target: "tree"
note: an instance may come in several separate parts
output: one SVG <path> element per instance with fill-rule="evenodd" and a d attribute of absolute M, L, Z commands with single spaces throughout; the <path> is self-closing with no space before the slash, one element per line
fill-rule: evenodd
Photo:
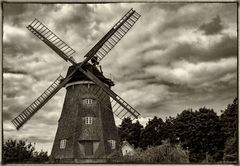
<path fill-rule="evenodd" d="M 220 117 L 222 125 L 222 126 L 221 130 L 224 132 L 224 136 L 226 140 L 224 152 L 224 161 L 235 162 L 237 162 L 238 152 L 238 138 L 237 140 L 238 131 L 237 127 L 238 123 L 238 100 L 236 97 L 233 101 L 233 103 L 228 105 L 226 109 L 222 113 Z"/>
<path fill-rule="evenodd" d="M 170 116 L 171 117 L 166 118 L 165 123 L 165 130 L 166 132 L 164 136 L 163 135 L 164 139 L 165 140 L 167 140 L 168 139 L 171 144 L 173 144 L 177 143 L 176 140 L 177 142 L 177 138 L 175 132 L 174 122 L 175 118 Z"/>
<path fill-rule="evenodd" d="M 134 123 L 133 124 L 130 118 L 124 118 L 122 122 L 118 129 L 120 138 L 120 141 L 124 141 L 124 140 L 128 141 L 132 146 L 133 144 L 135 148 L 139 147 L 141 145 L 139 145 L 141 138 L 140 138 L 143 126 L 138 122 L 140 121 L 137 121 Z"/>
<path fill-rule="evenodd" d="M 237 126 L 238 122 L 237 124 L 238 114 L 238 100 L 236 97 L 231 105 L 230 103 L 225 110 L 226 111 L 223 111 L 220 117 L 221 121 L 222 125 L 223 123 L 222 130 L 224 132 L 225 136 L 226 139 L 230 137 L 233 137 L 235 132 L 237 131 Z"/>
<path fill-rule="evenodd" d="M 233 137 L 229 137 L 226 142 L 225 144 L 224 155 L 224 161 L 226 162 L 237 163 L 238 159 L 237 161 L 238 153 L 238 142 L 237 133 L 236 131 Z"/>
<path fill-rule="evenodd" d="M 216 113 L 211 109 L 204 108 L 200 108 L 199 110 L 194 112 L 191 110 L 184 110 L 181 114 L 177 115 L 176 119 L 174 120 L 175 134 L 179 139 L 180 142 L 184 149 L 189 148 L 190 154 L 190 161 L 195 162 L 200 162 L 206 159 L 206 156 L 211 156 L 214 161 L 219 161 L 222 159 L 223 155 L 224 143 L 225 141 L 223 137 L 223 132 L 221 132 L 221 125 L 220 120 Z"/>
<path fill-rule="evenodd" d="M 8 140 L 4 143 L 3 148 L 3 162 L 6 163 L 24 163 L 28 162 L 41 161 L 41 162 L 49 160 L 48 159 L 48 157 L 47 152 L 43 152 L 42 150 L 39 154 L 37 151 L 36 152 L 34 146 L 30 143 L 26 143 L 26 141 L 20 140 L 19 141 L 15 140 Z"/>
<path fill-rule="evenodd" d="M 189 154 L 189 158 L 190 162 L 217 162 L 221 161 L 232 162 L 238 162 L 238 137 L 237 139 L 238 133 L 237 127 L 238 123 L 238 101 L 236 97 L 231 105 L 230 103 L 220 116 L 215 113 L 213 109 L 209 109 L 204 107 L 194 111 L 191 109 L 182 111 L 181 113 L 176 116 L 176 118 L 172 117 L 166 118 L 165 123 L 161 118 L 155 117 L 149 121 L 144 129 L 139 122 L 134 124 L 132 122 L 130 119 L 125 119 L 123 124 L 121 124 L 119 129 L 121 138 L 121 140 L 126 140 L 135 145 L 135 147 L 140 147 L 144 149 L 148 149 L 148 147 L 152 147 L 156 146 L 161 145 L 163 140 L 169 140 L 172 146 L 181 145 L 183 149 L 188 150 Z"/>
<path fill-rule="evenodd" d="M 132 140 L 129 140 L 129 143 L 134 145 L 135 149 L 136 148 L 140 147 L 141 137 L 141 135 L 143 127 L 139 122 L 138 119 L 136 122 L 132 124 L 132 128 L 129 134 L 130 134 L 130 139 Z"/>
<path fill-rule="evenodd" d="M 150 119 L 146 125 L 146 126 L 142 132 L 141 137 L 141 147 L 146 148 L 148 146 L 152 146 L 161 145 L 161 141 L 165 138 L 166 134 L 165 124 L 161 118 L 157 118 L 155 115 L 154 117 L 151 121 Z"/>

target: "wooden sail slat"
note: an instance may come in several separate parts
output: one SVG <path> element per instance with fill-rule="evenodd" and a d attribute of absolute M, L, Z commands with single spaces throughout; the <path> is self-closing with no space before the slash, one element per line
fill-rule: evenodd
<path fill-rule="evenodd" d="M 74 52 L 75 54 L 75 50 L 74 50 L 68 45 L 63 41 L 55 34 L 42 23 L 39 20 L 35 19 L 32 23 L 27 26 L 27 30 L 28 29 L 36 36 L 45 43 L 51 48 L 59 55 L 65 60 L 68 61 L 75 61 L 70 57 Z M 66 48 L 70 49 L 68 50 L 64 48 L 65 47 L 68 47 Z M 41 31 L 41 29 L 44 29 L 44 31 Z M 71 49 L 71 54 L 69 54 L 70 51 Z M 61 44 L 59 45 L 58 43 L 60 42 Z M 65 49 L 63 50 L 62 50 L 63 48 Z"/>
<path fill-rule="evenodd" d="M 97 61 L 100 62 L 112 49 L 126 34 L 129 31 L 139 18 L 140 16 L 137 12 L 132 9 L 130 9 L 113 27 L 89 52 L 84 56 L 87 57 L 83 62 L 82 64 L 84 64 L 94 57 L 96 57 L 98 52 L 105 47 L 106 47 L 110 48 L 104 53 L 104 57 L 98 58 Z M 110 41 L 111 45 L 108 44 Z M 121 29 L 121 31 L 117 31 L 120 29 Z M 128 21 L 129 20 L 131 21 Z"/>
<path fill-rule="evenodd" d="M 23 111 L 15 118 L 12 121 L 13 123 L 16 127 L 18 129 L 40 109 L 53 95 L 57 92 L 60 87 L 59 86 L 61 82 L 59 81 L 63 79 L 64 78 L 60 75 L 43 93 L 28 107 Z M 51 85 L 59 85 L 54 87 Z M 51 88 L 55 88 L 54 89 L 50 91 L 49 89 L 53 89 Z M 41 99 L 45 98 L 44 99 L 44 100 Z M 43 97 L 44 96 L 46 97 Z"/>

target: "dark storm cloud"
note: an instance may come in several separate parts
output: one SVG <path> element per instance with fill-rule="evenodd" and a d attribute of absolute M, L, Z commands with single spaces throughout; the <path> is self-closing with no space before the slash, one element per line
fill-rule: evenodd
<path fill-rule="evenodd" d="M 172 88 L 170 90 L 173 88 L 181 88 L 182 86 L 182 85 L 172 82 L 165 80 L 159 80 L 155 78 L 157 77 L 152 76 L 152 79 L 150 79 L 146 80 L 146 83 L 152 85 L 150 84 L 164 85 L 170 87 L 168 88 Z"/>
<path fill-rule="evenodd" d="M 163 15 L 162 17 L 167 17 L 167 19 L 165 19 L 163 24 L 159 27 L 158 32 L 159 33 L 169 32 L 169 31 L 181 28 L 190 28 L 195 27 L 203 18 L 204 20 L 205 15 L 198 15 L 202 12 L 201 9 L 193 4 L 189 3 L 191 4 L 186 5 L 182 5 L 180 9 L 179 7 L 179 10 L 174 10 L 170 11 L 167 15 Z M 196 10 L 190 11 L 183 12 L 185 8 L 187 10 L 188 10 L 188 7 Z M 189 15 L 190 14 L 192 15 Z M 185 19 L 182 19 L 183 18 Z"/>
<path fill-rule="evenodd" d="M 12 68 L 6 67 L 3 68 L 3 73 L 7 73 L 16 74 L 22 74 L 24 75 L 29 74 L 25 71 L 21 70 L 16 70 Z"/>
<path fill-rule="evenodd" d="M 231 37 L 228 35 L 223 35 L 220 40 L 220 41 L 214 44 L 208 48 L 202 48 L 197 45 L 198 44 L 192 43 L 183 43 L 185 42 L 179 43 L 173 48 L 168 50 L 167 52 L 163 53 L 163 56 L 156 60 L 158 61 L 162 64 L 166 65 L 170 65 L 172 62 L 180 60 L 186 60 L 191 62 L 208 61 L 212 61 L 216 60 L 220 58 L 235 57 L 237 56 L 237 37 Z M 154 65 L 154 60 L 153 63 Z"/>
<path fill-rule="evenodd" d="M 15 113 L 20 113 L 20 110 L 21 112 L 24 108 L 23 106 L 19 105 L 20 104 L 15 101 L 17 103 L 11 103 L 13 104 L 8 107 L 3 109 L 3 121 L 10 121 L 15 117 L 18 115 Z"/>
<path fill-rule="evenodd" d="M 210 49 L 209 51 L 204 51 L 206 52 L 205 57 L 207 57 L 207 55 L 210 60 L 212 59 L 223 58 L 234 56 L 236 57 L 237 55 L 238 46 L 237 43 L 237 37 L 231 37 L 227 35 L 226 35 L 222 37 L 222 40 L 211 48 Z"/>
<path fill-rule="evenodd" d="M 181 8 L 189 4 L 190 3 L 150 3 L 146 5 L 145 4 L 144 8 L 141 8 L 142 11 L 147 12 L 148 12 L 154 9 L 163 10 L 165 11 L 176 12 Z"/>
<path fill-rule="evenodd" d="M 8 121 L 13 119 L 13 116 L 11 112 L 3 111 L 3 121 Z"/>
<path fill-rule="evenodd" d="M 194 86 L 186 84 L 171 82 L 170 80 L 166 80 L 162 78 L 164 80 L 159 80 L 153 77 L 151 79 L 150 75 L 144 82 L 143 86 L 144 88 L 140 88 L 136 85 L 129 88 L 129 90 L 136 88 L 136 91 L 143 91 L 143 94 L 151 93 L 146 87 L 152 86 L 157 88 L 154 90 L 157 91 L 158 85 L 163 85 L 167 87 L 170 94 L 160 93 L 161 96 L 156 95 L 155 97 L 159 99 L 163 97 L 166 99 L 152 102 L 145 102 L 147 103 L 141 102 L 134 107 L 141 110 L 142 116 L 152 116 L 157 115 L 160 113 L 162 117 L 169 115 L 173 115 L 176 111 L 180 111 L 187 108 L 192 108 L 203 107 L 210 100 L 217 103 L 220 100 L 227 98 L 231 98 L 238 95 L 236 91 L 237 85 L 237 73 L 233 72 L 229 76 L 230 71 L 220 71 L 219 74 L 213 74 L 211 79 L 210 79 L 205 82 L 201 81 L 198 85 L 194 85 Z M 172 108 L 171 104 L 172 105 L 179 105 L 179 108 Z M 215 107 L 216 111 L 220 111 L 218 107 Z M 206 76 L 209 76 L 209 73 L 205 72 Z M 201 76 L 199 79 L 202 80 Z M 191 105 L 188 104 L 191 103 Z"/>
<path fill-rule="evenodd" d="M 144 104 L 139 107 L 142 108 L 142 115 L 149 115 L 154 116 L 156 115 L 163 118 L 169 116 L 169 115 L 174 116 L 176 112 L 181 112 L 182 110 L 191 108 L 196 109 L 206 106 L 206 107 L 215 109 L 213 110 L 219 113 L 222 108 L 216 105 L 219 105 L 219 101 L 224 101 L 227 99 L 231 98 L 231 99 L 237 96 L 237 90 L 236 92 L 237 85 L 237 81 L 236 77 L 237 73 L 235 72 L 233 76 L 231 81 L 222 81 L 220 80 L 214 83 L 214 86 L 210 86 L 198 88 L 199 87 L 189 87 L 185 85 L 179 85 L 169 86 L 169 91 L 173 93 L 172 94 L 171 97 L 159 102 L 155 102 L 150 104 Z M 212 104 L 207 104 L 210 99 L 211 103 Z"/>
<path fill-rule="evenodd" d="M 60 8 L 57 5 L 53 4 L 48 4 L 40 5 L 42 4 L 15 3 L 4 3 L 3 7 L 4 11 L 3 9 L 4 20 L 7 22 L 10 22 L 12 25 L 17 26 L 22 26 L 27 27 L 25 26 L 31 22 L 34 18 L 34 16 L 40 19 L 45 16 L 51 14 L 51 11 L 56 11 Z"/>
<path fill-rule="evenodd" d="M 4 84 L 4 95 L 5 93 L 7 97 L 11 98 L 21 95 L 22 91 L 27 90 L 29 89 L 29 85 L 25 82 L 11 82 L 13 83 Z M 15 86 L 17 85 L 17 87 L 13 87 Z"/>
<path fill-rule="evenodd" d="M 19 15 L 23 13 L 24 13 L 24 10 L 25 12 L 27 8 L 26 4 L 22 3 L 14 4 L 9 3 L 5 3 L 3 4 L 4 10 L 4 15 L 5 17 L 9 17 Z"/>
<path fill-rule="evenodd" d="M 92 10 L 87 4 L 82 4 L 80 5 L 76 5 L 69 7 L 69 9 L 65 6 L 62 8 L 59 7 L 55 14 L 59 13 L 62 9 L 62 11 L 67 11 L 66 13 L 57 19 L 56 19 L 54 23 L 56 28 L 57 28 L 61 31 L 65 32 L 69 31 L 73 31 L 78 32 L 77 34 L 81 37 L 86 39 L 90 31 L 91 15 L 93 11 Z"/>
<path fill-rule="evenodd" d="M 194 64 L 198 64 L 200 62 L 209 62 L 218 60 L 222 58 L 237 57 L 237 38 L 226 35 L 226 36 L 221 37 L 221 40 L 209 48 L 205 48 L 207 49 L 197 47 L 195 44 L 185 43 L 179 43 L 173 49 L 169 50 L 162 55 L 157 58 L 153 59 L 149 59 L 143 60 L 141 58 L 137 58 L 139 54 L 137 53 L 134 63 L 131 63 L 131 67 L 135 66 L 133 70 L 129 70 L 125 72 L 124 66 L 121 70 L 124 74 L 120 77 L 116 79 L 117 83 L 133 80 L 141 80 L 148 84 L 165 84 L 171 86 L 175 86 L 180 83 L 174 82 L 169 80 L 168 77 L 157 75 L 156 74 L 152 75 L 150 73 L 146 73 L 144 69 L 156 65 L 160 65 L 160 64 L 164 66 L 169 67 L 169 73 L 171 70 L 172 64 L 179 61 L 185 61 L 190 62 Z M 217 79 L 222 77 L 227 73 L 232 71 L 232 67 L 230 65 L 223 70 L 214 70 L 215 74 L 211 75 L 211 79 Z M 208 77 L 209 73 L 202 68 L 198 73 L 206 73 L 202 74 L 201 78 Z M 162 46 L 158 48 L 157 46 L 155 47 L 151 47 L 156 49 L 142 51 L 143 55 L 149 51 L 153 51 L 158 49 L 162 50 Z M 161 76 L 161 79 L 156 79 Z M 231 70 L 226 69 L 229 67 Z"/>
<path fill-rule="evenodd" d="M 151 51 L 155 51 L 156 50 L 157 51 L 162 50 L 163 51 L 167 49 L 169 47 L 166 45 L 160 44 L 162 45 L 155 45 L 149 46 L 149 47 L 145 49 L 140 51 L 138 54 L 141 54 L 139 55 L 144 54 L 145 54 Z"/>
<path fill-rule="evenodd" d="M 15 16 L 20 16 L 22 14 L 27 10 L 27 5 L 25 4 L 20 4 L 22 3 L 17 4 L 5 3 L 3 5 L 3 11 L 4 19 L 8 21 L 11 21 L 13 25 L 19 25 L 22 21 L 23 20 L 19 19 L 20 18 Z"/>
<path fill-rule="evenodd" d="M 142 109 L 143 107 L 144 112 L 140 112 L 144 115 L 144 114 L 148 114 L 150 116 L 157 116 L 161 117 L 155 113 L 159 112 L 160 113 L 166 106 L 167 105 L 163 102 L 156 102 L 154 103 L 141 105 Z M 164 111 L 166 111 L 165 109 Z"/>
<path fill-rule="evenodd" d="M 199 30 L 201 30 L 207 35 L 213 35 L 218 33 L 222 31 L 224 27 L 223 27 L 220 16 L 219 15 L 215 17 L 210 22 L 202 24 L 199 28 Z"/>
<path fill-rule="evenodd" d="M 38 81 L 41 79 L 37 76 L 32 74 L 26 69 L 18 69 L 19 66 L 12 66 L 11 62 L 10 64 L 8 60 L 4 59 L 3 72 L 3 73 L 8 74 L 22 75 L 26 75 L 36 80 L 37 81 Z M 39 61 L 38 58 L 34 58 L 37 59 L 32 61 L 32 62 L 34 61 L 38 62 Z M 8 67 L 11 66 L 13 67 Z"/>
<path fill-rule="evenodd" d="M 220 58 L 235 57 L 237 56 L 237 37 L 231 37 L 227 35 L 225 35 L 221 37 L 221 41 L 217 43 L 211 47 L 207 49 L 203 49 L 197 48 L 193 45 L 183 45 L 178 48 L 177 47 L 178 51 L 177 53 L 177 49 L 175 54 L 176 55 L 175 58 L 177 58 L 177 54 L 181 56 L 179 57 L 185 57 L 186 55 L 186 59 L 190 60 L 190 61 L 195 59 L 199 61 L 210 61 L 215 60 Z"/>
<path fill-rule="evenodd" d="M 168 10 L 175 11 L 175 12 L 180 8 L 188 4 L 189 3 L 164 3 L 162 4 L 158 4 L 158 7 L 164 9 L 164 10 Z M 153 5 L 152 7 L 154 7 Z"/>
<path fill-rule="evenodd" d="M 33 54 L 34 53 L 32 48 L 31 46 L 36 46 L 31 44 L 27 45 L 28 42 L 23 42 L 25 41 L 20 38 L 19 39 L 16 35 L 16 37 L 10 39 L 9 42 L 4 42 L 3 45 L 3 53 L 8 54 L 8 56 L 15 57 L 21 55 L 28 56 Z"/>
<path fill-rule="evenodd" d="M 226 91 L 230 92 L 234 94 L 234 89 L 237 88 L 237 78 L 236 80 L 237 73 L 235 72 L 231 72 L 233 73 L 229 75 L 229 72 L 224 73 L 226 74 L 220 73 L 222 75 L 214 76 L 212 77 L 216 77 L 211 80 L 206 82 L 201 83 L 200 85 L 192 86 L 175 84 L 175 86 L 171 86 L 171 87 L 169 90 L 172 92 L 176 92 L 181 95 L 186 97 L 190 97 L 195 94 L 199 96 L 205 96 L 205 94 L 210 94 L 213 96 L 221 96 L 222 94 L 222 92 Z M 220 78 L 225 78 L 223 77 L 230 77 L 225 80 Z M 236 94 L 234 95 L 237 95 L 237 91 Z"/>

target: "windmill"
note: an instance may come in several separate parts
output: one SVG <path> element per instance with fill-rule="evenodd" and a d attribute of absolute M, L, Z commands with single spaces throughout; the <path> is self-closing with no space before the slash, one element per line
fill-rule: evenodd
<path fill-rule="evenodd" d="M 51 156 L 56 159 L 62 161 L 74 162 L 89 161 L 98 161 L 98 159 L 105 159 L 106 156 L 117 150 L 119 146 L 119 140 L 116 126 L 114 120 L 114 114 L 121 119 L 128 117 L 132 119 L 136 119 L 141 115 L 135 109 L 109 88 L 115 85 L 112 80 L 104 76 L 102 72 L 98 70 L 97 65 L 123 37 L 127 33 L 140 17 L 141 15 L 131 8 L 102 38 L 90 51 L 86 53 L 85 58 L 82 62 L 77 63 L 72 56 L 76 52 L 62 40 L 42 23 L 36 19 L 30 24 L 26 28 L 40 39 L 66 61 L 70 61 L 72 65 L 68 69 L 66 77 L 60 75 L 38 98 L 15 118 L 11 121 L 18 130 L 64 86 L 66 89 L 66 93 L 61 115 L 58 121 L 58 127 L 52 149 Z"/>

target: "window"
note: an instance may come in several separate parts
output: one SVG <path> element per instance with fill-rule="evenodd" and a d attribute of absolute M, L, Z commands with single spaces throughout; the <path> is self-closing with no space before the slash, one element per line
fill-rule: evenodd
<path fill-rule="evenodd" d="M 60 149 L 65 149 L 66 145 L 66 139 L 62 140 L 60 142 Z"/>
<path fill-rule="evenodd" d="M 93 99 L 86 99 L 86 104 L 92 104 L 93 103 Z"/>
<path fill-rule="evenodd" d="M 114 140 L 108 140 L 109 143 L 111 147 L 111 149 L 115 149 L 116 147 L 116 141 Z"/>
<path fill-rule="evenodd" d="M 92 124 L 93 122 L 93 117 L 85 117 L 85 124 Z"/>

